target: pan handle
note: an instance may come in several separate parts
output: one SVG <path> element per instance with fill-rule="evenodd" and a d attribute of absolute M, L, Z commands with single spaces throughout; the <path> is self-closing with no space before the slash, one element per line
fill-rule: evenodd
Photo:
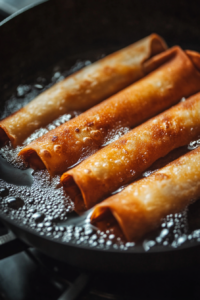
<path fill-rule="evenodd" d="M 21 241 L 10 231 L 9 231 L 3 235 L 0 236 L 0 259 L 3 259 L 10 256 L 18 253 L 27 249 L 29 247 L 25 243 Z"/>

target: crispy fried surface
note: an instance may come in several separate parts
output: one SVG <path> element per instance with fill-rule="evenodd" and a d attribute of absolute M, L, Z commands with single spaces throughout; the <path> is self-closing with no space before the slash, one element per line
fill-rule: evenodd
<path fill-rule="evenodd" d="M 32 157 L 27 155 L 30 150 L 37 155 L 39 161 L 40 159 L 51 174 L 61 174 L 74 164 L 83 160 L 98 150 L 110 140 L 115 139 L 121 134 L 126 133 L 129 129 L 134 127 L 160 112 L 168 108 L 179 101 L 181 97 L 185 97 L 200 90 L 200 74 L 188 56 L 179 47 L 175 47 L 165 52 L 160 54 L 149 61 L 154 67 L 159 65 L 160 62 L 164 64 L 144 78 L 115 95 L 70 121 L 51 131 L 42 137 L 33 142 L 23 149 L 19 154 L 23 156 L 24 160 L 34 167 Z M 155 134 L 162 134 L 161 130 Z M 200 57 L 198 53 L 199 62 Z"/>
<path fill-rule="evenodd" d="M 110 220 L 110 213 L 112 214 L 118 223 L 122 230 L 128 240 L 136 240 L 140 238 L 145 234 L 157 227 L 161 222 L 162 218 L 166 217 L 168 214 L 181 212 L 185 207 L 195 200 L 199 199 L 200 187 L 200 148 L 199 148 L 181 157 L 160 170 L 154 173 L 148 177 L 140 180 L 126 187 L 122 192 L 111 197 L 96 206 L 91 217 L 92 222 L 96 223 L 100 222 L 105 224 Z"/>
<path fill-rule="evenodd" d="M 0 122 L 0 127 L 7 132 L 7 140 L 11 140 L 13 146 L 19 145 L 35 130 L 48 124 L 60 116 L 70 111 L 77 110 L 85 110 L 95 105 L 135 81 L 144 76 L 143 63 L 152 56 L 165 50 L 167 47 L 163 39 L 154 33 L 146 38 L 123 49 L 117 52 L 112 54 L 68 77 L 41 94 L 23 108 L 16 113 L 1 121 Z"/>
<path fill-rule="evenodd" d="M 72 177 L 81 191 L 82 195 L 82 200 L 87 208 L 92 207 L 106 196 L 120 187 L 121 185 L 129 183 L 135 179 L 158 159 L 166 155 L 171 151 L 176 148 L 186 145 L 200 134 L 200 92 L 184 102 L 182 102 L 134 129 L 115 142 L 102 149 L 80 164 L 62 175 L 61 181 L 67 191 L 66 182 Z"/>

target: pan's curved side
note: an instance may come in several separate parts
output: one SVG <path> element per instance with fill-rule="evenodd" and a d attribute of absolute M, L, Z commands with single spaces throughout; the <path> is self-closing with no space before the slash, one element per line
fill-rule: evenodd
<path fill-rule="evenodd" d="M 34 7 L 6 20 L 0 27 L 1 45 L 3 45 L 0 50 L 1 74 L 1 78 L 0 93 L 5 94 L 5 86 L 7 90 L 17 86 L 18 82 L 37 70 L 41 70 L 46 66 L 57 61 L 61 57 L 94 49 L 104 46 L 118 48 L 128 45 L 154 32 L 164 36 L 170 45 L 178 44 L 184 47 L 190 45 L 193 50 L 200 49 L 199 36 L 199 29 L 198 3 L 188 6 L 184 6 L 181 0 L 173 2 L 172 0 L 164 3 L 152 0 L 150 6 L 148 0 L 142 0 L 139 2 L 129 0 L 109 1 L 104 0 L 100 1 L 87 0 L 83 2 L 70 0 L 59 0 L 55 1 L 48 1 Z M 181 16 L 187 15 L 187 20 Z"/>
<path fill-rule="evenodd" d="M 40 0 L 36 3 L 33 3 L 28 5 L 23 8 L 20 9 L 15 12 L 11 13 L 13 12 L 6 13 L 6 16 L 3 21 L 0 22 L 0 26 L 4 25 L 6 23 L 20 14 L 21 14 L 27 11 L 28 10 L 32 9 L 32 8 L 45 2 L 49 0 Z M 10 14 L 12 15 L 9 15 Z"/>
<path fill-rule="evenodd" d="M 41 236 L 37 233 L 32 231 L 29 229 L 19 225 L 0 214 L 1 221 L 19 238 L 24 242 L 29 245 L 36 248 L 45 254 L 53 258 L 78 268 L 91 271 L 114 272 L 118 272 L 122 273 L 127 272 L 145 272 L 152 271 L 173 270 L 177 268 L 185 268 L 200 263 L 200 257 L 199 253 L 200 249 L 200 245 L 197 243 L 190 247 L 181 247 L 178 249 L 173 249 L 166 251 L 154 251 L 150 252 L 138 251 L 132 252 L 120 250 L 106 250 L 96 249 L 88 246 L 86 247 L 74 244 L 65 243 Z"/>

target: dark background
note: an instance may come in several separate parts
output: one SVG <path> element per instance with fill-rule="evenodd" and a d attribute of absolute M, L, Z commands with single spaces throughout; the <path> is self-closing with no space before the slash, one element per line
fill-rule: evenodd
<path fill-rule="evenodd" d="M 200 32 L 199 1 L 171 1 L 142 0 L 138 1 L 134 0 L 100 0 L 96 1 L 90 0 L 48 0 L 55 5 L 45 4 L 46 8 L 44 12 L 43 8 L 39 14 L 37 6 L 19 18 L 17 17 L 10 21 L 10 25 L 0 27 L 1 40 L 5 46 L 1 50 L 1 59 L 5 72 L 2 74 L 5 85 L 9 83 L 13 86 L 12 78 L 27 76 L 27 71 L 35 69 L 42 65 L 53 64 L 60 57 L 101 47 L 114 47 L 118 48 L 127 45 L 148 35 L 153 32 L 162 35 L 170 46 L 178 44 L 185 48 L 190 48 L 194 50 L 200 49 Z M 42 19 L 42 22 L 37 22 L 37 19 Z"/>

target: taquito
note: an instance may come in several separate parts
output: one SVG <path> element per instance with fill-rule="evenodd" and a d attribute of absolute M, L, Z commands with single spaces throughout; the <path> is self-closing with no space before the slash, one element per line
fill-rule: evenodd
<path fill-rule="evenodd" d="M 75 203 L 75 210 L 78 212 L 90 208 L 100 201 L 106 196 L 117 189 L 122 185 L 129 183 L 135 179 L 158 159 L 166 155 L 174 149 L 188 144 L 192 140 L 196 139 L 200 133 L 200 92 L 187 100 L 176 105 L 165 112 L 153 118 L 134 129 L 106 147 L 100 150 L 84 161 L 79 165 L 65 173 L 61 176 L 61 181 L 65 189 L 71 196 Z"/>
<path fill-rule="evenodd" d="M 72 120 L 51 131 L 42 137 L 29 144 L 19 153 L 28 164 L 33 168 L 47 168 L 51 175 L 62 173 L 69 167 L 81 161 L 92 154 L 111 141 L 119 137 L 130 129 L 162 111 L 177 103 L 182 97 L 186 97 L 200 90 L 200 73 L 198 69 L 200 62 L 200 54 L 193 52 L 188 56 L 180 47 L 174 47 L 154 57 L 144 64 L 144 68 L 149 71 L 160 65 L 160 67 L 139 81 Z"/>
<path fill-rule="evenodd" d="M 3 143 L 10 140 L 13 146 L 20 145 L 32 132 L 41 127 L 45 126 L 60 116 L 68 112 L 76 110 L 85 110 L 93 106 L 137 80 L 145 75 L 143 68 L 143 64 L 151 57 L 165 50 L 167 47 L 163 39 L 155 33 L 145 38 L 92 64 L 73 74 L 41 94 L 23 108 L 0 122 L 0 142 Z"/>
<path fill-rule="evenodd" d="M 163 168 L 150 175 L 149 177 L 142 179 L 128 186 L 121 192 L 111 197 L 99 204 L 95 206 L 91 218 L 91 222 L 99 224 L 100 227 L 106 227 L 110 222 L 113 224 L 113 218 L 117 222 L 128 240 L 137 240 L 141 238 L 147 233 L 156 228 L 160 225 L 163 218 L 170 214 L 179 213 L 184 209 L 192 202 L 198 199 L 200 195 L 200 147 L 172 162 Z"/>

